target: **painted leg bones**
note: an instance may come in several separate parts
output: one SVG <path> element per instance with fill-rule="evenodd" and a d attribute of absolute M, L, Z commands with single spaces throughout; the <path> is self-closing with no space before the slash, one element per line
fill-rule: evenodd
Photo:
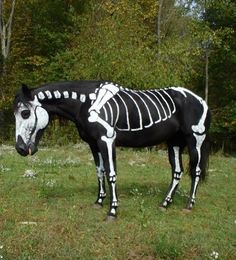
<path fill-rule="evenodd" d="M 202 170 L 200 166 L 201 160 L 201 153 L 202 155 L 201 149 L 204 141 L 206 137 L 206 134 L 204 134 L 205 130 L 205 128 L 204 124 L 206 119 L 207 111 L 207 105 L 205 101 L 201 99 L 200 100 L 201 105 L 202 103 L 203 109 L 203 113 L 197 125 L 192 125 L 193 134 L 195 141 L 195 148 L 192 152 L 192 156 L 194 159 L 192 162 L 191 169 L 190 169 L 192 177 L 192 183 L 191 188 L 189 201 L 187 207 L 188 209 L 192 209 L 193 206 L 195 202 L 197 189 L 200 178 L 201 172 Z M 191 154 L 190 152 L 190 156 L 191 158 Z"/>
<path fill-rule="evenodd" d="M 114 154 L 114 146 L 113 146 L 115 138 L 116 138 L 116 135 L 115 132 L 113 137 L 110 137 L 102 136 L 101 139 L 104 143 L 105 142 L 107 148 L 108 158 L 109 171 L 107 176 L 108 184 L 109 182 L 110 193 L 111 199 L 110 210 L 108 215 L 115 216 L 116 216 L 116 210 L 118 206 L 118 201 L 116 191 L 116 174 L 115 170 L 113 154 Z"/>
<path fill-rule="evenodd" d="M 100 164 L 96 167 L 98 180 L 99 189 L 98 193 L 98 197 L 96 201 L 96 204 L 98 204 L 102 206 L 104 200 L 106 196 L 105 183 L 104 174 L 105 176 L 105 171 L 103 163 L 103 159 L 102 158 L 101 153 L 98 153 L 99 163 Z"/>
<path fill-rule="evenodd" d="M 166 207 L 172 202 L 172 198 L 174 194 L 176 189 L 177 189 L 178 185 L 183 173 L 183 170 L 180 156 L 181 156 L 180 152 L 180 148 L 181 147 L 175 146 L 169 149 L 169 151 L 170 155 L 169 155 L 172 168 L 172 181 L 170 185 L 169 189 L 165 198 L 161 205 L 162 207 Z"/>
<path fill-rule="evenodd" d="M 110 99 L 119 91 L 119 87 L 112 84 L 107 84 L 102 86 L 99 90 L 97 97 L 95 101 L 92 105 L 89 110 L 89 115 L 88 121 L 92 123 L 98 123 L 104 127 L 106 131 L 105 135 L 101 136 L 101 140 L 105 146 L 105 150 L 102 146 L 101 148 L 103 159 L 105 163 L 106 172 L 110 190 L 111 198 L 110 210 L 108 215 L 112 216 L 116 216 L 116 209 L 118 206 L 118 201 L 116 191 L 116 175 L 114 163 L 114 159 L 113 155 L 115 151 L 114 150 L 114 141 L 116 137 L 116 134 L 113 127 L 110 125 L 103 119 L 99 116 L 100 110 L 106 103 Z M 101 187 L 100 194 L 106 193 L 102 189 L 103 185 L 101 182 L 100 187 Z M 97 203 L 102 203 L 102 197 L 100 197 Z M 103 181 L 101 177 L 99 181 Z M 103 151 L 106 150 L 106 152 Z"/>
<path fill-rule="evenodd" d="M 201 148 L 206 136 L 207 135 L 203 134 L 202 135 L 194 133 L 195 134 L 193 134 L 196 140 L 196 145 L 197 157 L 193 165 L 191 165 L 191 167 L 192 183 L 191 188 L 189 201 L 187 207 L 188 209 L 192 209 L 193 206 L 195 202 L 197 189 L 200 178 L 201 172 L 200 164 L 201 158 Z M 190 155 L 191 157 L 191 154 Z"/>

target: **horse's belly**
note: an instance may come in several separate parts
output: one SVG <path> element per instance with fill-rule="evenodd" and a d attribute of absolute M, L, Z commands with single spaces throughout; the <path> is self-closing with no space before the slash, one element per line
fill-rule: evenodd
<path fill-rule="evenodd" d="M 117 146 L 134 147 L 141 147 L 152 146 L 163 142 L 167 140 L 173 136 L 179 130 L 179 126 L 177 122 L 173 119 L 171 123 L 169 119 L 168 121 L 170 122 L 163 122 L 159 124 L 153 125 L 152 127 L 144 129 L 137 131 L 122 131 L 116 130 L 117 134 L 116 143 Z"/>

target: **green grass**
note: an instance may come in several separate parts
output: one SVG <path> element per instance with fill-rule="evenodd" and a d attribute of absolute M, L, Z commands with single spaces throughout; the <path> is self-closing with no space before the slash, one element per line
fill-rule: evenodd
<path fill-rule="evenodd" d="M 118 161 L 118 190 L 120 203 L 118 220 L 111 223 L 104 222 L 109 202 L 108 197 L 102 210 L 91 208 L 97 193 L 97 182 L 91 154 L 85 144 L 78 147 L 68 147 L 41 149 L 35 156 L 24 158 L 19 156 L 12 147 L 0 146 L 0 255 L 4 259 L 149 259 L 216 259 L 211 255 L 214 250 L 219 254 L 218 259 L 236 259 L 236 158 L 217 155 L 211 156 L 208 181 L 199 187 L 197 202 L 192 213 L 187 214 L 182 211 L 186 203 L 191 181 L 188 176 L 184 175 L 172 206 L 165 212 L 159 211 L 158 206 L 164 196 L 170 180 L 170 170 L 166 153 L 162 152 L 144 150 L 140 151 L 118 149 L 117 153 Z M 37 174 L 35 178 L 24 178 L 25 170 L 31 170 Z M 22 224 L 22 222 L 34 222 L 30 224 Z M 187 166 L 187 155 L 184 160 Z"/>

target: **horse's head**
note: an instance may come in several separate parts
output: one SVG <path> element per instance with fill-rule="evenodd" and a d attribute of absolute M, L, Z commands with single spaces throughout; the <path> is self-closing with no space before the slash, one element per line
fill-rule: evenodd
<path fill-rule="evenodd" d="M 22 88 L 16 96 L 14 102 L 14 112 L 16 124 L 16 149 L 19 154 L 23 156 L 32 155 L 37 151 L 37 146 L 44 129 L 45 129 L 48 124 L 49 120 L 49 115 L 47 111 L 43 108 L 36 95 L 34 96 L 31 91 L 27 86 L 23 85 Z"/>

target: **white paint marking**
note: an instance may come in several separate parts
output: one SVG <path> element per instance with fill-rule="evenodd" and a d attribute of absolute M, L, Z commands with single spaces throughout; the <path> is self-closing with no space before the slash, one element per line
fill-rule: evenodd
<path fill-rule="evenodd" d="M 112 149 L 113 143 L 115 139 L 116 135 L 112 136 L 114 137 L 110 137 L 102 136 L 101 139 L 103 141 L 106 143 L 108 152 L 109 166 L 110 168 L 109 177 L 113 177 L 116 176 L 114 166 L 113 160 Z"/>
<path fill-rule="evenodd" d="M 111 116 L 111 120 L 110 125 L 113 125 L 114 121 L 113 123 L 113 111 L 111 106 L 108 100 L 107 103 L 107 104 L 109 108 Z"/>
<path fill-rule="evenodd" d="M 54 95 L 56 99 L 62 98 L 61 97 L 61 93 L 57 90 L 53 92 Z"/>
<path fill-rule="evenodd" d="M 93 110 L 94 110 L 99 113 L 100 113 L 100 109 L 105 105 L 107 101 L 113 97 L 119 90 L 119 88 L 112 84 L 106 84 L 108 85 L 104 85 L 99 89 L 97 97 L 95 101 L 89 109 L 89 112 Z"/>
<path fill-rule="evenodd" d="M 45 96 L 43 92 L 39 92 L 38 95 L 37 95 L 40 100 L 44 100 L 45 98 Z"/>
<path fill-rule="evenodd" d="M 29 102 L 30 106 L 27 107 L 21 103 L 19 106 L 17 113 L 15 113 L 16 125 L 16 141 L 19 135 L 20 136 L 21 136 L 25 144 L 34 143 L 35 141 L 36 136 L 37 132 L 41 129 L 44 129 L 47 125 L 49 121 L 49 116 L 47 112 L 44 108 L 40 107 L 42 106 L 38 99 L 38 95 L 34 95 L 34 100 Z M 30 117 L 26 119 L 22 119 L 21 112 L 26 109 L 31 111 L 30 112 Z M 35 126 L 35 130 L 32 134 L 32 132 Z M 38 123 L 35 125 L 36 121 Z"/>
<path fill-rule="evenodd" d="M 77 97 L 77 93 L 76 92 L 72 92 L 72 99 L 75 99 L 76 101 Z"/>
<path fill-rule="evenodd" d="M 139 128 L 132 128 L 131 131 L 139 131 L 143 129 L 143 125 L 141 112 L 139 107 L 137 103 L 132 96 L 133 95 L 131 95 L 126 91 L 121 91 L 124 93 L 129 97 L 130 97 L 130 98 L 134 103 L 138 111 L 139 119 L 139 126 L 140 124 Z"/>
<path fill-rule="evenodd" d="M 166 201 L 169 197 L 170 199 L 172 198 L 172 194 L 179 182 L 182 175 L 181 169 L 180 166 L 180 152 L 179 154 L 180 148 L 178 146 L 174 146 L 173 148 L 174 152 L 175 166 L 175 171 L 176 173 L 174 175 L 175 178 L 172 181 L 172 185 L 170 190 L 167 195 L 165 199 Z M 175 179 L 178 175 L 179 177 L 179 179 Z"/>
<path fill-rule="evenodd" d="M 175 158 L 175 172 L 180 172 L 181 171 L 179 159 L 179 149 L 181 149 L 177 146 L 175 146 L 173 147 Z"/>
<path fill-rule="evenodd" d="M 192 128 L 192 129 L 195 133 L 199 133 L 202 134 L 205 130 L 204 122 L 205 122 L 206 117 L 208 109 L 208 107 L 205 101 L 203 100 L 201 100 L 201 102 L 203 106 L 203 112 L 202 116 L 199 121 L 197 125 L 193 125 Z"/>
<path fill-rule="evenodd" d="M 168 118 L 170 118 L 172 114 L 169 103 L 167 101 L 165 97 L 164 99 L 164 96 L 159 92 L 161 91 L 163 90 L 161 90 L 157 93 L 159 93 L 159 96 L 160 94 L 162 98 L 166 104 L 167 108 L 169 112 L 169 114 Z M 163 93 L 165 93 L 164 90 Z"/>
<path fill-rule="evenodd" d="M 165 110 L 160 100 L 159 99 L 153 92 L 149 91 L 149 93 L 151 93 L 153 95 L 160 105 L 162 109 L 165 116 L 163 119 L 161 116 L 160 114 L 161 121 L 165 121 L 167 118 L 167 114 L 166 116 Z"/>
<path fill-rule="evenodd" d="M 159 119 L 155 121 L 155 124 L 160 122 L 161 121 L 161 117 L 159 109 L 156 104 L 152 99 L 152 98 L 147 95 L 147 96 L 154 105 L 157 111 Z M 147 93 L 148 93 L 155 97 L 156 99 L 156 97 L 151 91 L 147 91 Z"/>
<path fill-rule="evenodd" d="M 176 112 L 176 107 L 174 102 L 171 96 L 164 90 L 162 90 L 169 98 L 171 100 L 173 107 L 172 115 L 173 114 Z"/>
<path fill-rule="evenodd" d="M 186 99 L 187 96 L 185 92 L 186 89 L 181 87 L 172 87 L 170 88 L 178 92 L 180 92 Z"/>
<path fill-rule="evenodd" d="M 105 121 L 108 121 L 108 116 L 107 111 L 105 105 L 101 108 L 104 110 L 105 117 Z"/>
<path fill-rule="evenodd" d="M 162 118 L 162 121 L 165 121 L 168 117 L 165 109 L 160 99 L 159 98 L 161 106 L 163 110 L 163 112 L 165 116 L 166 117 Z M 154 91 L 162 98 L 162 101 L 163 99 L 166 104 L 166 101 L 165 100 L 159 91 L 157 90 Z"/>
<path fill-rule="evenodd" d="M 105 121 L 101 118 L 99 116 L 97 112 L 93 110 L 93 111 L 90 112 L 90 117 L 89 115 L 88 121 L 92 123 L 97 122 L 103 126 L 107 131 L 107 137 L 111 138 L 112 137 L 114 136 L 115 132 L 114 133 L 114 128 L 112 127 Z"/>
<path fill-rule="evenodd" d="M 90 100 L 96 100 L 96 94 L 94 93 L 90 93 L 89 96 Z"/>
<path fill-rule="evenodd" d="M 116 211 L 115 208 L 112 208 L 111 211 L 112 214 L 116 215 Z"/>
<path fill-rule="evenodd" d="M 103 136 L 102 135 L 101 140 L 105 142 L 107 146 L 108 156 L 110 172 L 109 173 L 109 177 L 110 181 L 112 178 L 111 188 L 112 186 L 112 206 L 115 206 L 115 208 L 118 204 L 116 194 L 115 186 L 115 182 L 112 182 L 116 180 L 116 175 L 114 167 L 113 156 L 112 149 L 113 143 L 116 137 L 116 134 L 114 134 L 113 137 L 109 137 Z M 114 214 L 116 213 L 111 212 Z"/>
<path fill-rule="evenodd" d="M 121 129 L 117 127 L 118 130 L 121 131 L 130 131 L 130 127 L 129 114 L 128 108 L 125 102 L 121 96 L 120 96 L 118 92 L 117 95 L 121 100 L 125 108 L 126 114 L 127 128 L 128 129 Z"/>
<path fill-rule="evenodd" d="M 50 91 L 48 90 L 46 90 L 45 93 L 46 94 L 48 99 L 52 99 L 52 95 Z"/>
<path fill-rule="evenodd" d="M 147 110 L 149 118 L 150 123 L 149 124 L 144 126 L 144 128 L 148 128 L 152 126 L 153 124 L 153 120 L 149 109 L 145 101 L 138 92 L 135 92 L 135 93 L 140 99 L 143 103 L 145 107 Z M 140 93 L 142 93 L 141 90 Z"/>
<path fill-rule="evenodd" d="M 166 198 L 171 198 L 172 196 L 172 194 L 177 185 L 178 185 L 179 181 L 180 180 L 173 179 L 173 181 L 171 189 L 166 197 L 165 201 L 166 200 L 168 199 Z"/>
<path fill-rule="evenodd" d="M 66 97 L 66 99 L 69 98 L 69 92 L 68 91 L 64 91 L 63 94 L 65 99 Z"/>
<path fill-rule="evenodd" d="M 195 134 L 193 134 L 196 140 L 196 147 L 198 154 L 198 162 L 196 168 L 196 172 L 201 171 L 200 166 L 199 168 L 201 157 L 201 147 L 204 141 L 206 136 L 205 134 L 203 135 L 198 135 L 194 133 Z"/>
<path fill-rule="evenodd" d="M 195 133 L 199 133 L 202 134 L 205 130 L 205 128 L 204 123 L 207 115 L 208 107 L 205 101 L 200 97 L 191 91 L 187 89 L 180 87 L 173 87 L 170 89 L 172 89 L 179 92 L 185 96 L 186 97 L 187 97 L 186 93 L 187 93 L 193 96 L 202 104 L 203 108 L 203 112 L 202 116 L 199 121 L 197 125 L 193 125 L 192 128 L 192 129 Z"/>
<path fill-rule="evenodd" d="M 114 123 L 115 126 L 118 121 L 120 112 L 118 103 L 117 102 L 115 98 L 113 97 L 112 99 L 114 102 L 116 106 L 117 110 L 117 114 L 116 119 Z"/>
<path fill-rule="evenodd" d="M 118 201 L 116 195 L 115 187 L 115 183 L 111 183 L 112 188 L 113 198 L 112 204 L 113 206 L 117 206 L 118 202 L 117 204 Z"/>
<path fill-rule="evenodd" d="M 195 134 L 193 134 L 196 140 L 196 147 L 198 155 L 198 160 L 196 168 L 196 174 L 194 186 L 192 197 L 192 199 L 195 199 L 196 195 L 196 191 L 198 183 L 200 179 L 200 175 L 201 171 L 200 167 L 201 155 L 201 147 L 204 141 L 206 136 L 205 134 L 203 135 L 198 135 L 194 133 Z"/>
<path fill-rule="evenodd" d="M 96 121 L 102 125 L 104 126 L 104 127 L 107 131 L 107 136 L 108 138 L 112 138 L 114 136 L 115 132 L 114 133 L 114 128 L 112 127 L 105 121 L 98 116 Z"/>
<path fill-rule="evenodd" d="M 81 94 L 80 96 L 80 100 L 83 104 L 86 100 L 86 98 L 85 94 Z"/>

